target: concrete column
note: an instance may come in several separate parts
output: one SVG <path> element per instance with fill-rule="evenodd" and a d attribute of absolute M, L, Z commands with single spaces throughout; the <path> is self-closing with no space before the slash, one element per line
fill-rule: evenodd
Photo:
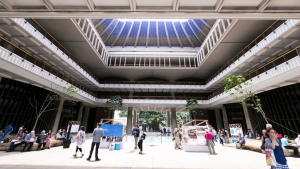
<path fill-rule="evenodd" d="M 176 108 L 171 108 L 171 130 L 174 131 L 174 128 L 177 128 L 176 115 Z"/>
<path fill-rule="evenodd" d="M 85 107 L 85 109 L 83 117 L 82 124 L 81 122 L 82 126 L 84 126 L 86 130 L 87 128 L 88 119 L 89 115 L 90 107 Z"/>
<path fill-rule="evenodd" d="M 83 105 L 80 101 L 79 105 L 80 104 L 79 108 L 78 113 L 77 121 L 80 121 L 80 124 L 82 124 L 82 120 L 83 110 Z"/>
<path fill-rule="evenodd" d="M 0 83 L 2 79 L 2 78 L 0 75 Z"/>
<path fill-rule="evenodd" d="M 133 125 L 137 125 L 137 113 L 135 109 L 133 112 Z"/>
<path fill-rule="evenodd" d="M 166 117 L 167 121 L 167 127 L 171 127 L 170 126 L 171 115 L 169 111 L 167 113 L 167 119 Z"/>
<path fill-rule="evenodd" d="M 222 106 L 222 110 L 223 118 L 224 128 L 230 129 L 229 128 L 228 119 L 226 110 L 224 106 Z"/>
<path fill-rule="evenodd" d="M 64 99 L 60 99 L 60 102 L 57 110 L 55 119 L 54 124 L 52 129 L 52 133 L 56 133 L 57 132 L 60 119 L 63 107 L 64 101 Z"/>
<path fill-rule="evenodd" d="M 217 125 L 217 129 L 221 129 L 224 128 L 222 122 L 220 109 L 215 109 L 215 114 Z"/>
<path fill-rule="evenodd" d="M 252 131 L 253 132 L 254 132 L 252 126 L 250 119 L 248 108 L 245 104 L 241 104 L 243 105 L 243 109 L 246 122 L 247 128 L 247 129 L 251 129 Z"/>
<path fill-rule="evenodd" d="M 132 107 L 128 107 L 127 115 L 127 119 L 126 132 L 128 134 L 130 134 L 132 130 L 132 110 L 133 108 Z"/>

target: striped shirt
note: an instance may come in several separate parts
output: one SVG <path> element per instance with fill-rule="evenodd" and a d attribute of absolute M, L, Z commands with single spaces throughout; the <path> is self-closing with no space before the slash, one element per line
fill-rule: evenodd
<path fill-rule="evenodd" d="M 99 143 L 101 138 L 103 137 L 103 133 L 104 133 L 102 128 L 95 128 L 93 132 L 93 141 L 91 142 Z"/>

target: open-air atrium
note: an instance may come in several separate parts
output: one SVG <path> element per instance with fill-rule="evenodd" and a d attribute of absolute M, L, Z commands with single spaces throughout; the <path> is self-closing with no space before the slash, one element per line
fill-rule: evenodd
<path fill-rule="evenodd" d="M 0 168 L 119 168 L 145 169 L 176 168 L 198 168 L 208 169 L 223 168 L 268 169 L 266 154 L 271 153 L 276 166 L 283 165 L 293 169 L 299 169 L 300 122 L 300 0 L 125 0 L 0 0 Z M 89 155 L 91 144 L 96 147 L 100 161 L 94 160 Z M 100 132 L 101 139 L 99 151 L 95 140 Z M 74 154 L 76 148 L 83 149 L 84 155 Z M 280 161 L 278 151 L 287 161 L 287 165 Z M 270 145 L 277 141 L 275 148 L 268 147 L 270 139 Z M 143 150 L 139 151 L 136 144 L 143 145 Z M 216 153 L 211 152 L 212 142 Z M 24 151 L 29 144 L 28 152 Z M 267 129 L 266 134 L 261 132 Z"/>

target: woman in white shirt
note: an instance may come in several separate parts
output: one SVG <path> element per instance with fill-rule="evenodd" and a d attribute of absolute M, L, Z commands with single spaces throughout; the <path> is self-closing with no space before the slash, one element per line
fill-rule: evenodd
<path fill-rule="evenodd" d="M 139 154 L 142 154 L 143 148 L 144 132 L 143 134 L 142 126 L 140 126 L 139 129 L 138 146 L 138 147 L 140 150 Z"/>
<path fill-rule="evenodd" d="M 80 151 L 81 155 L 80 159 L 81 158 L 84 156 L 84 155 L 82 151 L 82 145 L 85 141 L 85 137 L 86 137 L 85 133 L 85 129 L 84 126 L 81 126 L 79 131 L 75 139 L 77 139 L 77 143 L 76 150 L 75 154 L 72 156 L 76 157 L 77 155 L 78 150 Z"/>

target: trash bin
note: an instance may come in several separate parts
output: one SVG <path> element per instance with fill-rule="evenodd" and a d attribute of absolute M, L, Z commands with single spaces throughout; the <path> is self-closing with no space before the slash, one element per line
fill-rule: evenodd
<path fill-rule="evenodd" d="M 235 143 L 239 141 L 236 139 L 232 139 L 232 143 Z"/>
<path fill-rule="evenodd" d="M 121 143 L 115 143 L 115 150 L 120 150 L 121 148 Z"/>
<path fill-rule="evenodd" d="M 71 140 L 69 139 L 67 140 L 63 140 L 63 148 L 69 148 L 71 143 Z"/>

